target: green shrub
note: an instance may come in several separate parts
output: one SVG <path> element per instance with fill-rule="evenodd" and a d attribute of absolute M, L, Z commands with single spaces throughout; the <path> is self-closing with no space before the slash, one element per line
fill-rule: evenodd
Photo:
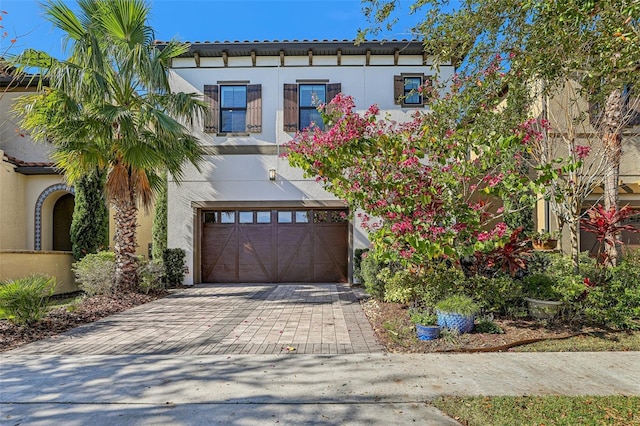
<path fill-rule="evenodd" d="M 523 278 L 522 283 L 524 296 L 540 300 L 551 300 L 556 301 L 561 299 L 561 295 L 557 288 L 556 279 L 547 273 L 536 272 Z"/>
<path fill-rule="evenodd" d="M 385 266 L 377 260 L 374 253 L 370 251 L 367 255 L 362 257 L 361 272 L 365 288 L 370 295 L 378 299 L 384 299 L 385 283 L 382 279 L 378 278 L 378 275 Z"/>
<path fill-rule="evenodd" d="M 465 316 L 469 316 L 477 314 L 480 309 L 479 305 L 474 300 L 467 296 L 463 295 L 453 295 L 437 303 L 435 308 L 439 311 L 447 313 L 456 313 Z"/>
<path fill-rule="evenodd" d="M 625 329 L 640 329 L 640 263 L 637 258 L 627 257 L 622 260 L 618 266 L 610 268 L 608 280 L 594 287 L 588 288 L 584 299 L 581 303 L 586 319 L 598 325 L 605 325 L 616 328 Z"/>
<path fill-rule="evenodd" d="M 420 274 L 411 272 L 405 269 L 394 272 L 389 267 L 382 269 L 378 275 L 378 279 L 384 282 L 384 300 L 388 302 L 394 302 L 406 304 L 416 301 L 416 288 L 421 285 L 422 277 Z"/>
<path fill-rule="evenodd" d="M 491 319 L 487 318 L 481 318 L 476 321 L 474 328 L 477 333 L 492 334 L 504 334 L 504 330 L 497 324 Z"/>
<path fill-rule="evenodd" d="M 94 170 L 78 181 L 75 186 L 76 190 L 72 223 L 70 229 L 70 235 L 74 259 L 79 260 L 89 253 L 95 253 L 108 247 L 108 210 L 104 192 L 105 174 Z"/>
<path fill-rule="evenodd" d="M 161 188 L 156 198 L 154 215 L 152 227 L 152 258 L 158 260 L 162 260 L 163 253 L 167 248 L 167 221 L 168 195 L 167 180 L 165 176 L 162 182 Z"/>
<path fill-rule="evenodd" d="M 409 312 L 409 316 L 412 322 L 416 324 L 419 324 L 427 326 L 432 325 L 437 325 L 437 316 L 429 311 L 427 310 L 423 310 L 411 309 Z"/>
<path fill-rule="evenodd" d="M 163 252 L 162 260 L 164 265 L 164 273 L 166 285 L 169 287 L 174 287 L 182 284 L 184 279 L 185 271 L 185 261 L 186 253 L 183 249 L 177 248 L 167 249 Z"/>
<path fill-rule="evenodd" d="M 108 294 L 112 292 L 115 284 L 115 253 L 107 251 L 100 252 L 86 255 L 83 259 L 73 264 L 72 269 L 74 272 L 80 288 L 89 296 Z"/>
<path fill-rule="evenodd" d="M 506 274 L 501 274 L 494 277 L 475 276 L 465 279 L 461 286 L 461 292 L 476 300 L 479 305 L 482 312 L 487 313 L 503 315 L 511 315 L 517 307 L 522 297 L 522 290 L 521 283 L 517 280 Z"/>
<path fill-rule="evenodd" d="M 140 279 L 139 286 L 140 290 L 146 294 L 150 292 L 164 289 L 165 286 L 164 281 L 164 266 L 162 260 L 158 260 L 154 259 L 147 262 L 142 261 L 138 272 Z"/>
<path fill-rule="evenodd" d="M 30 325 L 38 321 L 47 313 L 49 302 L 49 298 L 55 289 L 56 281 L 53 277 L 42 275 L 36 275 L 7 281 L 0 284 L 0 306 L 11 321 L 17 324 L 23 324 Z"/>
<path fill-rule="evenodd" d="M 425 267 L 420 274 L 421 279 L 414 289 L 416 297 L 417 303 L 422 306 L 433 308 L 437 302 L 453 294 L 461 293 L 464 287 L 465 277 L 461 269 L 449 265 L 445 262 L 433 262 Z"/>
<path fill-rule="evenodd" d="M 367 248 L 362 249 L 361 248 L 354 250 L 353 265 L 353 279 L 362 282 L 363 279 L 361 271 L 361 267 L 363 256 L 370 250 Z"/>

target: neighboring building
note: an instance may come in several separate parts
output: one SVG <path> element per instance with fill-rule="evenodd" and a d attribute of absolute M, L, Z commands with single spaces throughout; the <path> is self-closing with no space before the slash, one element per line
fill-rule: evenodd
<path fill-rule="evenodd" d="M 603 152 L 601 135 L 598 130 L 600 109 L 595 105 L 590 105 L 585 98 L 581 96 L 581 89 L 575 81 L 569 81 L 553 96 L 542 98 L 534 110 L 538 112 L 540 117 L 549 119 L 552 129 L 548 136 L 551 138 L 552 156 L 566 156 L 566 140 L 574 139 L 576 145 L 589 146 L 593 148 L 590 161 L 599 162 Z M 640 99 L 625 92 L 625 125 L 622 130 L 622 154 L 619 179 L 620 206 L 629 205 L 639 213 L 629 218 L 628 223 L 640 227 Z M 536 213 L 537 229 L 556 230 L 558 225 L 548 202 L 540 201 Z M 597 243 L 595 235 L 581 230 L 580 237 L 580 251 L 596 252 Z M 602 203 L 603 189 L 602 185 L 593 188 L 593 192 L 586 200 L 582 207 L 583 212 L 593 205 Z M 621 236 L 627 248 L 640 248 L 640 234 L 624 231 Z M 569 249 L 569 230 L 565 229 L 563 240 L 565 250 Z"/>
<path fill-rule="evenodd" d="M 18 120 L 10 110 L 17 97 L 35 91 L 33 76 L 15 77 L 12 68 L 0 68 L 0 280 L 15 278 L 36 273 L 44 273 L 56 276 L 62 285 L 58 292 L 78 290 L 70 267 L 73 260 L 71 252 L 70 228 L 74 205 L 74 188 L 67 186 L 62 175 L 54 167 L 50 157 L 53 147 L 47 143 L 36 143 L 20 129 Z M 138 237 L 139 253 L 146 255 L 151 238 L 151 216 L 141 212 L 139 219 Z"/>
<path fill-rule="evenodd" d="M 420 41 L 368 41 L 356 46 L 350 41 L 297 41 L 289 42 L 193 42 L 188 53 L 173 60 L 171 71 L 172 90 L 201 93 L 209 106 L 210 114 L 195 130 L 207 152 L 200 171 L 190 166 L 186 167 L 181 185 L 169 182 L 168 247 L 185 249 L 188 272 L 185 283 L 218 282 L 350 282 L 352 253 L 355 249 L 368 246 L 369 242 L 356 217 L 347 220 L 348 207 L 323 189 L 315 180 L 303 177 L 302 171 L 289 166 L 286 158 L 282 158 L 283 145 L 313 121 L 321 123 L 313 99 L 328 102 L 339 92 L 353 96 L 358 110 L 363 111 L 373 104 L 378 104 L 382 115 L 388 114 L 399 121 L 406 120 L 416 108 L 428 108 L 417 93 L 411 91 L 435 73 Z M 454 71 L 451 65 L 439 68 L 442 80 L 451 77 Z"/>

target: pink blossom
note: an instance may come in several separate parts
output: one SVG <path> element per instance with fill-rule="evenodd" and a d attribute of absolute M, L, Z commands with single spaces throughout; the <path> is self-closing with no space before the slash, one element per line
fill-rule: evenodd
<path fill-rule="evenodd" d="M 578 158 L 581 160 L 587 157 L 590 153 L 592 148 L 588 146 L 576 145 L 574 151 Z"/>

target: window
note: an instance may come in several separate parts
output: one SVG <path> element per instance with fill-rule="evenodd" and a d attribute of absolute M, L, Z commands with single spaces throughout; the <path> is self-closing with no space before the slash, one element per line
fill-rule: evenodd
<path fill-rule="evenodd" d="M 307 211 L 296 211 L 295 214 L 295 219 L 296 223 L 308 223 L 309 221 L 309 212 Z"/>
<path fill-rule="evenodd" d="M 292 223 L 292 212 L 290 211 L 278 211 L 277 215 L 278 217 L 278 223 Z"/>
<path fill-rule="evenodd" d="M 418 88 L 430 83 L 429 78 L 423 74 L 402 74 L 394 76 L 394 100 L 396 105 L 400 105 L 408 107 L 420 107 L 424 106 L 424 98 L 418 90 Z"/>
<path fill-rule="evenodd" d="M 249 224 L 253 223 L 253 211 L 240 211 L 239 214 L 239 223 L 242 224 Z"/>
<path fill-rule="evenodd" d="M 296 132 L 309 127 L 312 122 L 322 129 L 324 125 L 321 116 L 317 109 L 318 104 L 330 102 L 337 94 L 341 92 L 341 83 L 307 82 L 298 81 L 300 83 L 284 85 L 284 131 L 289 132 Z"/>
<path fill-rule="evenodd" d="M 231 224 L 235 223 L 235 211 L 224 211 L 220 213 L 220 223 L 225 224 Z"/>
<path fill-rule="evenodd" d="M 224 134 L 233 133 L 262 133 L 262 111 L 261 84 L 241 84 L 237 82 L 221 82 L 221 85 L 204 85 L 204 98 L 208 106 L 208 111 L 204 121 L 204 131 L 208 133 Z"/>
<path fill-rule="evenodd" d="M 403 103 L 411 105 L 423 105 L 421 93 L 417 89 L 422 85 L 422 81 L 421 77 L 404 77 L 404 96 Z"/>
<path fill-rule="evenodd" d="M 325 103 L 326 99 L 326 86 L 323 84 L 301 84 L 299 87 L 299 128 L 302 129 L 309 127 L 313 122 L 319 129 L 324 130 L 324 124 L 320 113 L 317 108 L 320 104 Z"/>
<path fill-rule="evenodd" d="M 246 126 L 247 98 L 247 86 L 220 86 L 221 101 L 220 116 L 220 131 L 223 133 L 238 133 L 245 132 Z"/>
<path fill-rule="evenodd" d="M 256 223 L 271 223 L 271 212 L 269 211 L 259 211 L 256 213 L 257 217 Z"/>

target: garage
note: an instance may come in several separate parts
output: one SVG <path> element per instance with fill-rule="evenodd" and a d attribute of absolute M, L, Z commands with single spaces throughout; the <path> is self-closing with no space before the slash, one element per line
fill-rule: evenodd
<path fill-rule="evenodd" d="M 202 282 L 215 283 L 265 282 L 281 283 L 286 282 L 348 282 L 348 228 L 347 209 L 304 209 L 282 208 L 278 209 L 240 209 L 202 210 L 201 263 Z"/>

